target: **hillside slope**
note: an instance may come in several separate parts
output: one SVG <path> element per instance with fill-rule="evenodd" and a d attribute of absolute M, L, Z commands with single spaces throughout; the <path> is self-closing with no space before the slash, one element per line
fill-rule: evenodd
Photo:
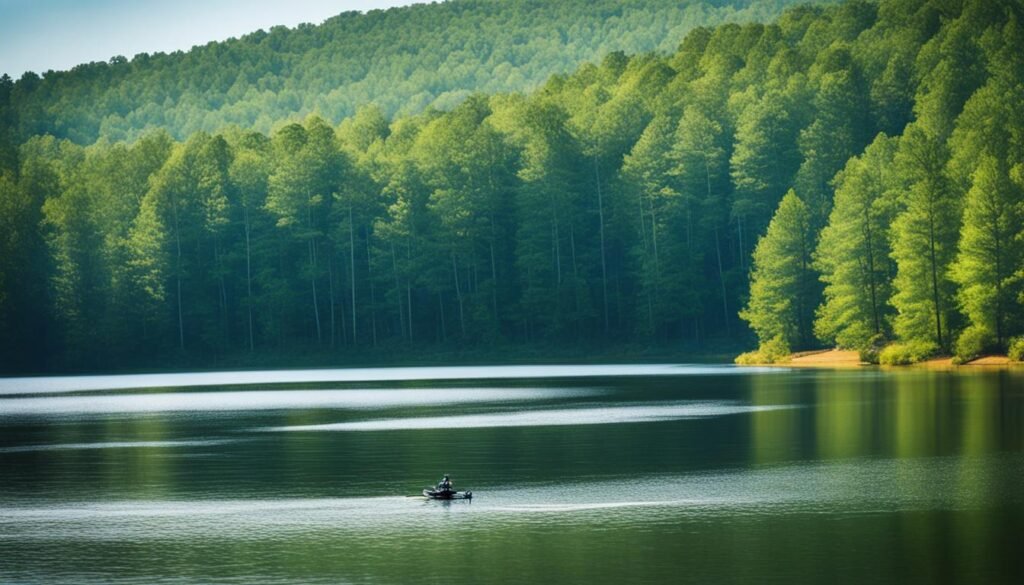
<path fill-rule="evenodd" d="M 582 62 L 593 61 L 610 52 L 672 51 L 694 26 L 769 20 L 799 0 L 506 0 L 453 0 L 366 13 L 346 12 L 317 25 L 274 28 L 180 52 L 112 58 L 109 63 L 84 64 L 65 72 L 27 73 L 16 84 L 7 79 L 0 83 L 0 107 L 8 92 L 17 118 L 14 139 L 20 142 L 32 135 L 47 133 L 86 145 L 102 136 L 112 140 L 133 139 L 149 128 L 165 128 L 179 140 L 198 130 L 214 131 L 231 124 L 267 132 L 280 120 L 300 118 L 314 112 L 335 123 L 352 114 L 359 105 L 375 102 L 387 115 L 417 112 L 430 105 L 447 110 L 472 91 L 493 92 L 531 89 L 552 74 L 571 71 Z"/>

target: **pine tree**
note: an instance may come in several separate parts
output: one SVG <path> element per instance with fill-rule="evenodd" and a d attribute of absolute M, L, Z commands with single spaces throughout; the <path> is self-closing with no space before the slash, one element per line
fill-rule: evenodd
<path fill-rule="evenodd" d="M 911 124 L 901 139 L 896 158 L 897 172 L 910 183 L 903 193 L 901 203 L 902 210 L 892 224 L 892 257 L 897 265 L 897 273 L 893 281 L 894 293 L 891 302 L 897 312 L 894 322 L 894 331 L 901 341 L 917 344 L 923 353 L 949 347 L 952 315 L 954 308 L 955 283 L 949 278 L 949 268 L 955 254 L 961 212 L 959 203 L 943 171 L 948 156 L 945 145 L 921 127 Z"/>
<path fill-rule="evenodd" d="M 1009 334 L 1016 331 L 1020 323 L 1018 299 L 1022 289 L 1019 271 L 1024 262 L 1024 241 L 1019 237 L 1024 231 L 1024 198 L 1019 187 L 1009 180 L 1008 169 L 996 159 L 985 155 L 972 177 L 972 185 L 966 197 L 958 254 L 951 270 L 953 280 L 959 284 L 957 299 L 970 325 L 960 336 L 956 345 L 956 355 L 962 359 L 970 359 L 989 349 L 997 348 L 1004 349 Z"/>
<path fill-rule="evenodd" d="M 837 176 L 835 200 L 828 224 L 823 230 L 815 253 L 815 264 L 825 285 L 824 293 L 825 301 L 818 310 L 815 331 L 821 341 L 834 342 L 841 348 L 864 348 L 875 335 L 889 336 L 891 278 L 895 270 L 891 261 L 888 229 L 896 210 L 892 163 L 897 141 L 880 134 L 861 157 L 852 158 Z"/>
<path fill-rule="evenodd" d="M 807 206 L 791 189 L 783 198 L 765 234 L 759 241 L 754 251 L 749 304 L 740 313 L 757 335 L 760 343 L 762 358 L 768 361 L 780 359 L 793 350 L 808 346 L 811 342 L 811 329 L 813 310 L 814 275 L 811 267 L 813 240 L 810 223 L 811 219 Z"/>

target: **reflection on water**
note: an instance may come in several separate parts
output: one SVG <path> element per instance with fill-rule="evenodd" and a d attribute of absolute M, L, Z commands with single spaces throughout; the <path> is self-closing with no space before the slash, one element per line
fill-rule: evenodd
<path fill-rule="evenodd" d="M 301 425 L 269 428 L 270 431 L 373 431 L 518 427 L 615 424 L 667 421 L 691 418 L 720 416 L 794 407 L 790 405 L 749 406 L 725 402 L 689 402 L 639 406 L 615 406 L 581 407 L 569 409 L 519 411 L 488 414 L 430 417 L 411 417 L 313 425 Z"/>
<path fill-rule="evenodd" d="M 207 440 L 157 441 L 131 441 L 84 443 L 71 443 L 40 445 L 25 445 L 6 447 L 0 447 L 0 453 L 14 453 L 40 451 L 107 449 L 150 448 L 165 448 L 220 445 L 230 441 L 226 439 L 211 439 Z"/>
<path fill-rule="evenodd" d="M 624 364 L 578 366 L 570 365 L 421 367 L 246 371 L 131 375 L 0 378 L 0 395 L 71 392 L 144 388 L 157 388 L 294 383 L 359 383 L 372 382 L 531 379 L 656 376 L 674 376 L 748 374 L 755 371 L 761 373 L 782 373 L 778 368 L 740 368 L 726 365 Z"/>
<path fill-rule="evenodd" d="M 428 391 L 421 389 L 383 389 L 236 391 L 141 394 L 126 394 L 13 398 L 3 399 L 1 416 L 114 414 L 168 412 L 187 412 L 192 413 L 218 411 L 287 410 L 342 408 L 384 408 L 481 402 L 525 401 L 597 395 L 600 389 L 526 388 L 433 388 Z"/>
<path fill-rule="evenodd" d="M 493 387 L 479 379 L 468 388 L 446 382 L 418 382 L 419 388 L 344 389 L 343 384 L 312 390 L 279 386 L 241 391 L 237 388 L 191 392 L 121 387 L 132 392 L 0 398 L 0 583 L 387 583 L 442 582 L 447 584 L 579 582 L 598 583 L 821 583 L 1024 583 L 1024 561 L 1018 551 L 1024 518 L 1024 377 L 1018 373 L 958 374 L 922 372 L 758 372 L 675 368 L 642 366 L 638 376 L 545 380 L 540 375 L 526 387 Z M 471 502 L 439 502 L 409 497 L 446 472 L 477 497 Z M 448 369 L 424 376 L 431 380 L 452 380 Z M 67 391 L 100 388 L 89 380 Z"/>
<path fill-rule="evenodd" d="M 350 531 L 366 537 L 390 532 L 390 538 L 400 538 L 436 518 L 438 505 L 454 504 L 472 529 L 494 529 L 508 524 L 555 521 L 561 524 L 599 522 L 606 528 L 677 522 L 682 519 L 711 521 L 720 516 L 751 515 L 768 517 L 796 513 L 825 513 L 841 507 L 845 514 L 867 514 L 884 512 L 971 509 L 985 504 L 986 495 L 942 481 L 954 474 L 985 480 L 1024 481 L 1024 467 L 1020 458 L 986 457 L 965 459 L 933 458 L 909 461 L 885 460 L 819 464 L 804 464 L 670 476 L 631 477 L 628 481 L 586 481 L 539 485 L 493 486 L 469 502 L 437 502 L 418 497 L 302 498 L 143 501 L 121 502 L 88 501 L 65 505 L 25 505 L 8 507 L 0 520 L 0 540 L 52 540 L 57 535 L 85 539 L 114 537 L 150 540 L 223 536 L 234 539 L 262 539 L 275 532 L 289 532 L 299 527 Z M 898 485 L 896 470 L 915 479 L 909 485 Z M 1024 504 L 1024 492 L 1009 494 L 1009 503 Z M 160 523 L 160 532 L 151 531 L 153 522 Z"/>

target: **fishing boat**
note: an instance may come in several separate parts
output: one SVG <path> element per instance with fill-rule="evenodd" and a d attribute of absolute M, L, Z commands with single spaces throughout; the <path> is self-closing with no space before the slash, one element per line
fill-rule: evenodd
<path fill-rule="evenodd" d="M 472 499 L 472 491 L 459 492 L 452 490 L 437 490 L 428 488 L 423 490 L 422 495 L 430 499 L 447 500 L 458 500 L 463 499 L 467 500 Z"/>

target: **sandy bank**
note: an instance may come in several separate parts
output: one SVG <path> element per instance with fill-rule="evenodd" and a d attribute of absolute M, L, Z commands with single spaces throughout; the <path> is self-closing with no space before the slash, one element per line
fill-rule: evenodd
<path fill-rule="evenodd" d="M 776 364 L 763 364 L 783 367 L 824 368 L 832 369 L 843 368 L 873 367 L 873 365 L 861 361 L 857 351 L 833 349 L 793 353 L 788 361 Z M 1024 363 L 1011 361 L 1006 355 L 993 355 L 979 358 L 965 364 L 957 365 L 953 364 L 951 357 L 934 358 L 921 363 L 908 366 L 884 366 L 888 368 L 921 368 L 939 370 L 1017 368 L 1024 368 Z"/>

